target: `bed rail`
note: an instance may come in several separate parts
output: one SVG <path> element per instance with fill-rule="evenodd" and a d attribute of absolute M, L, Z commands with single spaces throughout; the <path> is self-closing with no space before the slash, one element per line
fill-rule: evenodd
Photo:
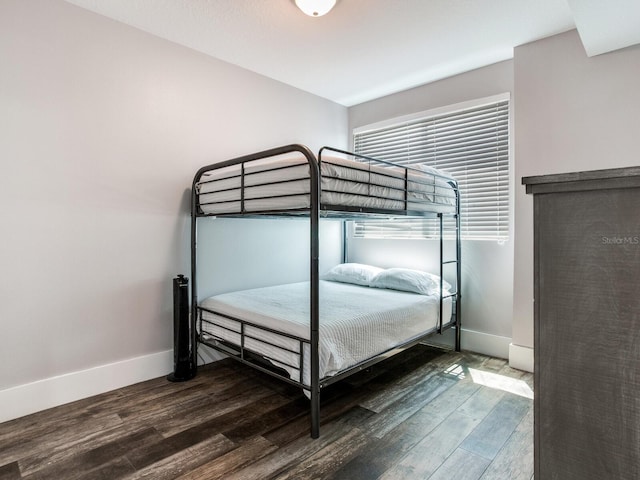
<path fill-rule="evenodd" d="M 449 177 L 407 166 L 398 166 L 388 162 L 330 147 L 323 147 L 317 155 L 321 181 L 318 188 L 321 193 L 320 211 L 323 216 L 347 218 L 351 215 L 413 216 L 422 217 L 434 216 L 439 212 L 453 210 L 457 183 Z M 203 167 L 194 178 L 193 190 L 198 192 L 196 213 L 203 216 L 222 216 L 307 215 L 312 202 L 309 196 L 310 173 L 299 169 L 305 160 L 292 158 L 290 163 L 253 164 L 249 163 L 299 150 L 270 150 L 268 156 L 262 156 L 263 152 Z M 345 156 L 350 160 L 335 156 L 324 160 L 323 153 L 328 151 Z"/>
<path fill-rule="evenodd" d="M 304 356 L 306 350 L 310 349 L 311 343 L 308 339 L 277 330 L 205 307 L 197 307 L 198 315 L 197 319 L 200 342 L 230 355 L 236 360 L 255 366 L 257 357 L 271 361 L 271 365 L 260 365 L 260 370 L 279 379 L 308 391 L 311 389 L 311 382 L 304 379 L 304 372 L 307 366 Z M 323 377 L 318 380 L 321 389 L 339 381 L 357 372 L 368 368 L 377 363 L 419 343 L 440 330 L 445 330 L 456 326 L 455 309 L 453 304 L 451 317 L 446 323 L 442 323 L 441 317 L 436 326 L 404 342 L 398 344 L 374 356 L 353 365 L 337 374 Z M 299 360 L 295 363 L 287 363 L 281 358 L 277 358 L 273 355 L 267 355 L 247 346 L 247 340 L 253 340 L 258 343 L 293 355 Z M 248 332 L 248 327 L 257 331 L 266 332 L 278 338 L 295 342 L 297 348 L 293 349 L 255 335 Z M 239 342 L 233 342 L 230 338 L 226 338 L 222 332 L 228 332 L 233 336 L 239 336 Z M 286 370 L 286 366 L 298 372 L 295 379 Z M 231 321 L 233 326 L 225 325 L 221 320 Z M 455 295 L 447 295 L 452 298 L 452 303 L 455 302 Z M 282 369 L 278 368 L 277 365 L 282 365 Z"/>

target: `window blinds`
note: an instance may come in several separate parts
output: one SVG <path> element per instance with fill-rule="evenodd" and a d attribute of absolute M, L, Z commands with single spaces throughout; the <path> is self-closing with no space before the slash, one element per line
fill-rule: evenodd
<path fill-rule="evenodd" d="M 464 239 L 507 239 L 509 228 L 509 99 L 426 118 L 421 118 L 360 132 L 354 133 L 354 149 L 356 153 L 409 166 L 423 164 L 431 166 L 453 175 L 459 183 L 461 195 L 461 233 Z M 431 222 L 411 220 L 400 223 L 379 221 L 356 222 L 354 232 L 355 236 L 393 238 L 421 238 L 434 234 Z"/>

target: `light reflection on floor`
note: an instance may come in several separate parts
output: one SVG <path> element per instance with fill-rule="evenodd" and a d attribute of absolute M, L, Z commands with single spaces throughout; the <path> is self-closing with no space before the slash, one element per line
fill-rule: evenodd
<path fill-rule="evenodd" d="M 533 399 L 534 395 L 533 391 L 525 381 L 503 375 L 471 368 L 465 368 L 458 364 L 453 364 L 445 370 L 446 374 L 453 376 L 461 380 L 465 378 L 469 375 L 474 383 L 495 389 L 501 390 L 527 398 Z"/>

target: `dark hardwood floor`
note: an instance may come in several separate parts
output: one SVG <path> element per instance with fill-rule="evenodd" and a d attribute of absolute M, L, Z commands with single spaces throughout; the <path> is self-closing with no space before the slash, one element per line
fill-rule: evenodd
<path fill-rule="evenodd" d="M 296 389 L 228 359 L 200 368 L 195 380 L 175 384 L 159 378 L 0 424 L 0 480 L 17 479 L 207 479 L 380 479 L 531 480 L 533 473 L 531 374 L 510 369 L 505 361 L 468 353 L 456 353 L 421 345 L 322 391 L 321 436 L 316 441 L 309 438 L 308 400 Z"/>

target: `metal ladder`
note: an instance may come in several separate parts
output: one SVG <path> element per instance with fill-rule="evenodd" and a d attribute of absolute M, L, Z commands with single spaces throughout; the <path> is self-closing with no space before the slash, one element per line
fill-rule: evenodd
<path fill-rule="evenodd" d="M 439 314 L 438 333 L 442 335 L 443 303 L 445 298 L 452 298 L 454 303 L 455 310 L 454 312 L 456 325 L 455 342 L 455 350 L 460 352 L 461 310 L 460 306 L 461 292 L 461 250 L 460 227 L 460 216 L 458 211 L 454 214 L 438 214 L 440 249 L 439 257 L 440 259 L 440 297 Z M 455 265 L 455 274 L 456 278 L 455 287 L 455 292 L 450 292 L 447 296 L 442 294 L 443 290 L 444 274 L 445 266 Z M 455 232 L 455 258 L 446 260 L 444 257 L 444 250 L 445 232 Z M 445 217 L 449 217 L 454 220 L 452 227 L 445 227 Z"/>

